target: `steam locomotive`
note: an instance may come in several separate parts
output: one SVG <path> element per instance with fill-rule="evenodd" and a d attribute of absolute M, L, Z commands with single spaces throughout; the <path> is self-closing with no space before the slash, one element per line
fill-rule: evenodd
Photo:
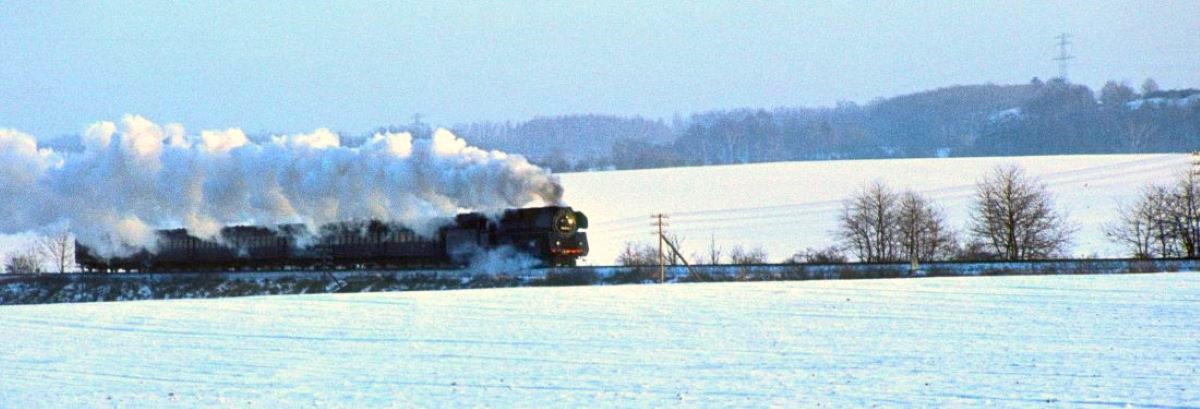
<path fill-rule="evenodd" d="M 466 265 L 475 253 L 505 248 L 535 259 L 543 266 L 574 266 L 578 258 L 588 255 L 587 233 L 588 219 L 584 214 L 569 207 L 552 207 L 509 209 L 498 217 L 475 213 L 459 214 L 430 236 L 423 236 L 402 225 L 377 221 L 358 223 L 338 223 L 321 226 L 316 234 L 309 233 L 304 225 L 285 225 L 272 229 L 259 226 L 236 226 L 223 228 L 216 238 L 207 240 L 192 236 L 185 229 L 159 230 L 156 251 L 142 251 L 126 257 L 101 257 L 84 245 L 76 244 L 76 261 L 85 272 L 188 271 L 389 268 L 450 267 Z"/>

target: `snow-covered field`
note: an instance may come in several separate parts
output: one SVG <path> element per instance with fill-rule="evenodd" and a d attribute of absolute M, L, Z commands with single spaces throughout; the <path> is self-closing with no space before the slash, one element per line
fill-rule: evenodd
<path fill-rule="evenodd" d="M 649 406 L 909 407 L 1053 404 L 1071 406 L 1200 407 L 1200 273 L 1106 276 L 1044 276 L 509 289 L 47 305 L 0 307 L 0 407 L 274 407 Z"/>
<path fill-rule="evenodd" d="M 1115 218 L 1118 203 L 1131 202 L 1141 188 L 1151 182 L 1168 183 L 1186 170 L 1191 158 L 1185 154 L 1161 154 L 1157 155 L 1089 155 L 994 158 L 908 159 L 800 162 L 566 174 L 561 175 L 568 203 L 588 214 L 591 225 L 589 236 L 592 251 L 586 263 L 598 265 L 612 264 L 626 241 L 652 242 L 650 214 L 668 213 L 671 227 L 683 240 L 684 254 L 706 253 L 712 239 L 727 252 L 733 245 L 762 246 L 774 261 L 782 260 L 807 247 L 825 247 L 831 243 L 841 202 L 857 189 L 874 180 L 881 180 L 896 189 L 911 189 L 924 193 L 946 209 L 952 227 L 965 231 L 974 185 L 987 171 L 1001 164 L 1017 163 L 1044 181 L 1057 198 L 1057 207 L 1067 212 L 1071 221 L 1080 227 L 1073 251 L 1076 255 L 1127 256 L 1103 237 L 1101 225 Z"/>

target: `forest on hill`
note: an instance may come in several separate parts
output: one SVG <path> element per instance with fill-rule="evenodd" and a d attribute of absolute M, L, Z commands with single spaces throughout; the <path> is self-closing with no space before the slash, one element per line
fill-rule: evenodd
<path fill-rule="evenodd" d="M 653 168 L 804 160 L 1065 154 L 1187 152 L 1200 148 L 1200 89 L 1160 90 L 1153 80 L 1146 80 L 1138 90 L 1122 82 L 1109 81 L 1097 92 L 1086 86 L 1054 78 L 1045 82 L 1036 78 L 1024 85 L 959 85 L 862 103 L 844 102 L 832 107 L 805 108 L 741 109 L 704 112 L 667 121 L 636 116 L 576 115 L 537 118 L 522 123 L 476 122 L 452 126 L 454 133 L 481 147 L 522 154 L 557 171 Z M 388 128 L 426 132 L 421 124 Z"/>

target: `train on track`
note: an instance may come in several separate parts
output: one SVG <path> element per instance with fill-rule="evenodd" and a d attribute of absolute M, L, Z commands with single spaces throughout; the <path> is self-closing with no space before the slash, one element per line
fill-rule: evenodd
<path fill-rule="evenodd" d="M 84 272 L 246 271 L 254 270 L 365 269 L 457 267 L 466 265 L 475 253 L 506 248 L 537 260 L 542 267 L 572 266 L 589 252 L 586 232 L 588 221 L 586 215 L 569 207 L 553 206 L 536 208 L 510 209 L 495 217 L 477 213 L 459 214 L 431 235 L 423 236 L 399 224 L 374 221 L 358 223 L 338 223 L 321 226 L 315 234 L 302 225 L 285 225 L 272 228 L 260 226 L 234 226 L 223 228 L 217 237 L 206 239 L 193 236 L 183 229 L 158 230 L 157 248 L 153 252 L 144 250 L 125 257 L 101 257 L 84 245 L 76 244 L 76 261 Z"/>

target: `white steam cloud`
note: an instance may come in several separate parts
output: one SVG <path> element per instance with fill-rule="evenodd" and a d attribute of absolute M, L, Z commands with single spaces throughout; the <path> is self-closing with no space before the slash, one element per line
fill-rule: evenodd
<path fill-rule="evenodd" d="M 101 122 L 90 126 L 82 136 L 83 151 L 75 154 L 38 148 L 34 137 L 9 129 L 0 130 L 0 233 L 20 233 L 66 222 L 81 242 L 106 255 L 128 254 L 141 248 L 154 249 L 156 229 L 184 227 L 198 236 L 212 237 L 224 226 L 238 224 L 274 225 L 299 222 L 313 226 L 339 221 L 375 219 L 402 223 L 426 235 L 438 227 L 433 220 L 465 211 L 497 212 L 504 208 L 559 204 L 563 190 L 554 176 L 519 156 L 474 148 L 444 129 L 436 130 L 431 140 L 415 139 L 408 133 L 378 133 L 359 146 L 342 146 L 338 135 L 324 128 L 305 134 L 272 137 L 268 142 L 254 143 L 239 129 L 205 131 L 189 136 L 180 124 L 158 125 L 139 116 L 127 115 L 119 123 Z"/>

